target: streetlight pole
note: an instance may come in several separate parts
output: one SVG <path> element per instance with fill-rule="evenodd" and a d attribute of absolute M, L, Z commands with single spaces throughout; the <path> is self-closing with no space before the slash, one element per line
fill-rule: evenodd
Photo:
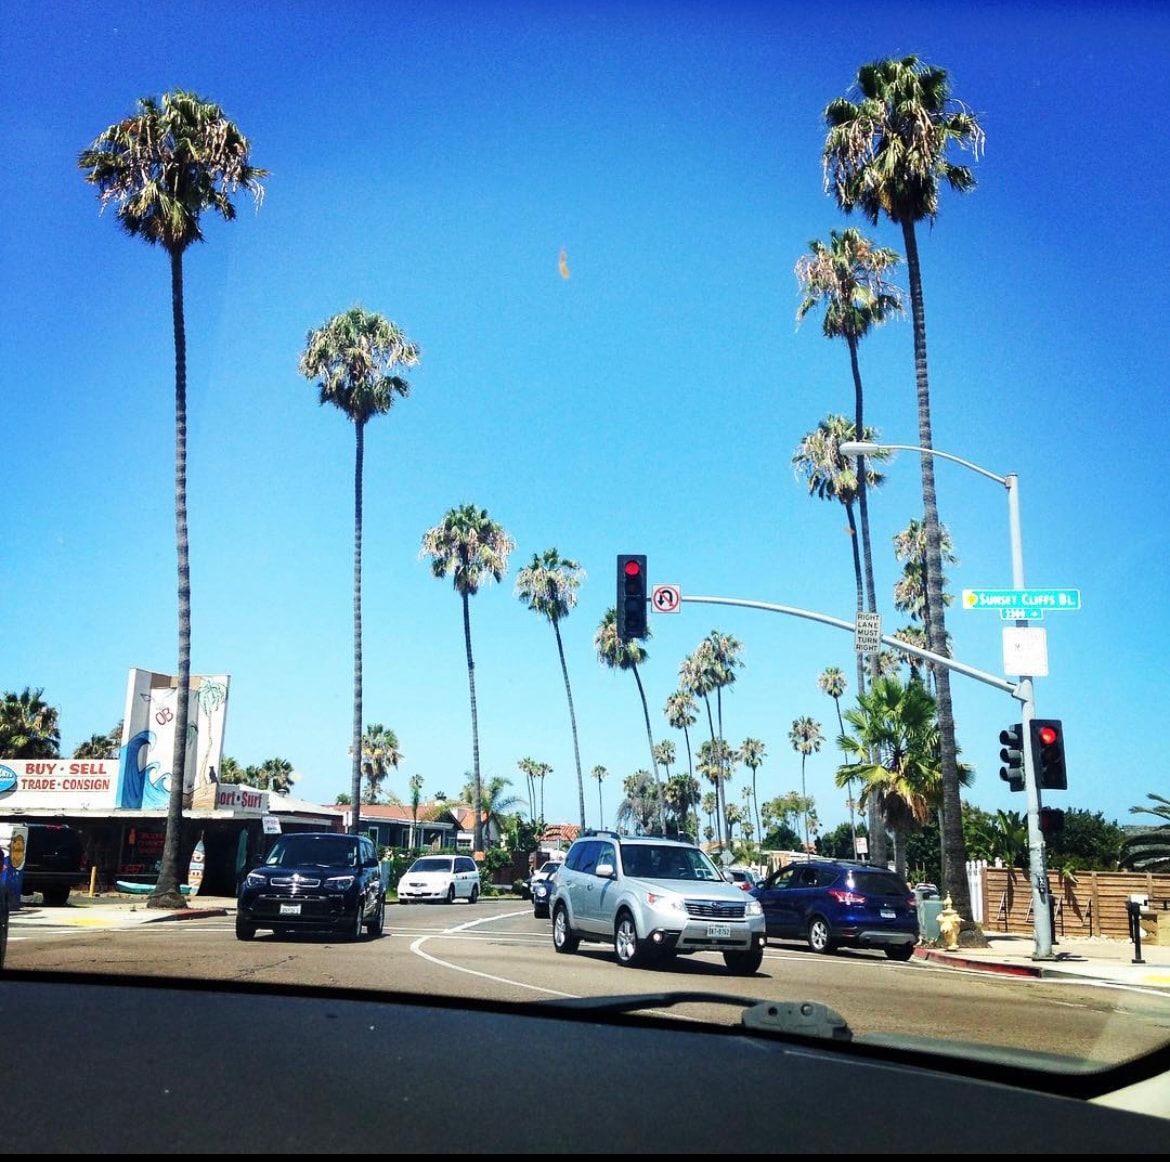
<path fill-rule="evenodd" d="M 1044 837 L 1039 825 L 1041 804 L 1038 779 L 1031 742 L 1031 723 L 1035 715 L 1032 675 L 1020 675 L 1014 696 L 1021 702 L 1021 733 L 1027 806 L 1027 822 L 1034 937 L 1034 959 L 1052 959 L 1052 907 L 1046 870 Z M 868 456 L 878 452 L 900 450 L 914 452 L 954 462 L 1004 486 L 1008 495 L 1013 589 L 1022 589 L 1025 585 L 1020 517 L 1018 476 L 1013 473 L 1002 477 L 978 465 L 952 454 L 921 446 L 845 440 L 838 445 L 839 453 L 848 457 Z M 1026 626 L 1026 622 L 1017 621 L 1016 626 Z"/>

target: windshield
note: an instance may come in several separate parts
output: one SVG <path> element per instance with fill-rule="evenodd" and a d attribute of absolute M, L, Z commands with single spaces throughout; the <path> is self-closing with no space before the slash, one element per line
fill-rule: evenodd
<path fill-rule="evenodd" d="M 1160 606 L 1168 541 L 1165 344 L 1157 269 L 1170 244 L 1156 104 L 1170 74 L 1170 7 L 1151 3 L 803 5 L 724 0 L 502 0 L 278 5 L 82 5 L 13 0 L 0 29 L 0 138 L 14 167 L 3 187 L 5 405 L 0 623 L 0 846 L 27 845 L 4 970 L 105 972 L 370 991 L 510 1006 L 638 992 L 742 995 L 828 1004 L 859 1037 L 912 1037 L 916 1048 L 972 1045 L 1006 1063 L 1043 1049 L 1048 1072 L 1137 1062 L 1170 1043 L 1163 956 L 1170 958 L 1169 790 L 1148 738 L 1164 717 L 1169 626 Z M 347 900 L 239 900 L 267 867 L 356 867 Z M 82 858 L 66 871 L 38 860 L 22 826 L 65 825 L 81 837 Z M 73 926 L 50 941 L 46 927 L 108 905 L 129 916 L 197 911 L 196 924 Z M 740 1016 L 712 1004 L 665 1016 L 730 1028 Z M 670 908 L 628 889 L 625 878 L 669 882 Z"/>

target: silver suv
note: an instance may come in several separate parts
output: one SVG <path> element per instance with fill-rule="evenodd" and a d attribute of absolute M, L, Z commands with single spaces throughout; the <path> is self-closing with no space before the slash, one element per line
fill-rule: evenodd
<path fill-rule="evenodd" d="M 621 836 L 606 831 L 583 836 L 574 842 L 558 874 L 552 905 L 554 947 L 561 953 L 573 953 L 582 941 L 612 942 L 619 965 L 634 966 L 656 957 L 713 950 L 722 953 L 727 969 L 738 975 L 751 975 L 760 968 L 765 940 L 764 918 L 759 900 L 727 882 L 706 854 L 691 843 L 662 838 Z"/>

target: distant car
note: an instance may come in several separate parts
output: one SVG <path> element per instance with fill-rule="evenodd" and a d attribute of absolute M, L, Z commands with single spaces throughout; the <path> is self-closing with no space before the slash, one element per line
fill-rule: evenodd
<path fill-rule="evenodd" d="M 435 855 L 417 858 L 400 880 L 397 889 L 398 902 L 404 904 L 419 901 L 442 901 L 450 904 L 462 897 L 474 905 L 480 897 L 480 874 L 474 860 L 468 856 Z"/>
<path fill-rule="evenodd" d="M 754 870 L 744 867 L 732 866 L 725 869 L 723 873 L 725 880 L 746 891 L 759 884 L 759 878 Z"/>
<path fill-rule="evenodd" d="M 380 936 L 384 929 L 386 895 L 377 849 L 369 837 L 333 832 L 288 833 L 277 840 L 262 864 L 248 873 L 241 883 L 237 904 L 236 935 L 241 940 L 251 940 L 260 927 L 280 934 L 308 930 L 332 930 L 357 941 L 366 927 L 372 936 Z"/>
<path fill-rule="evenodd" d="M 750 892 L 762 904 L 768 938 L 803 939 L 815 953 L 829 953 L 840 947 L 881 948 L 890 959 L 909 960 L 920 935 L 916 897 L 901 877 L 888 869 L 853 863 L 813 859 L 793 863 L 773 873 Z"/>
<path fill-rule="evenodd" d="M 765 935 L 760 902 L 729 884 L 707 855 L 693 844 L 665 838 L 620 836 L 608 831 L 577 838 L 557 874 L 553 903 L 553 944 L 558 953 L 574 953 L 582 940 L 611 942 L 618 963 L 623 966 L 643 965 L 675 955 L 705 951 L 721 953 L 727 968 L 736 975 L 753 975 L 762 963 Z"/>
<path fill-rule="evenodd" d="M 558 870 L 561 866 L 559 862 L 545 864 L 536 872 L 530 881 L 530 891 L 533 904 L 533 914 L 535 918 L 548 918 L 550 914 L 550 907 L 556 886 Z"/>

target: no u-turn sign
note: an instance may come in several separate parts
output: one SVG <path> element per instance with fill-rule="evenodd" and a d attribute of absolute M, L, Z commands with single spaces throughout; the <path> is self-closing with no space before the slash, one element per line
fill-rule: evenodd
<path fill-rule="evenodd" d="M 678 585 L 659 585 L 652 588 L 651 599 L 651 608 L 658 613 L 678 613 L 681 605 L 681 591 Z"/>

